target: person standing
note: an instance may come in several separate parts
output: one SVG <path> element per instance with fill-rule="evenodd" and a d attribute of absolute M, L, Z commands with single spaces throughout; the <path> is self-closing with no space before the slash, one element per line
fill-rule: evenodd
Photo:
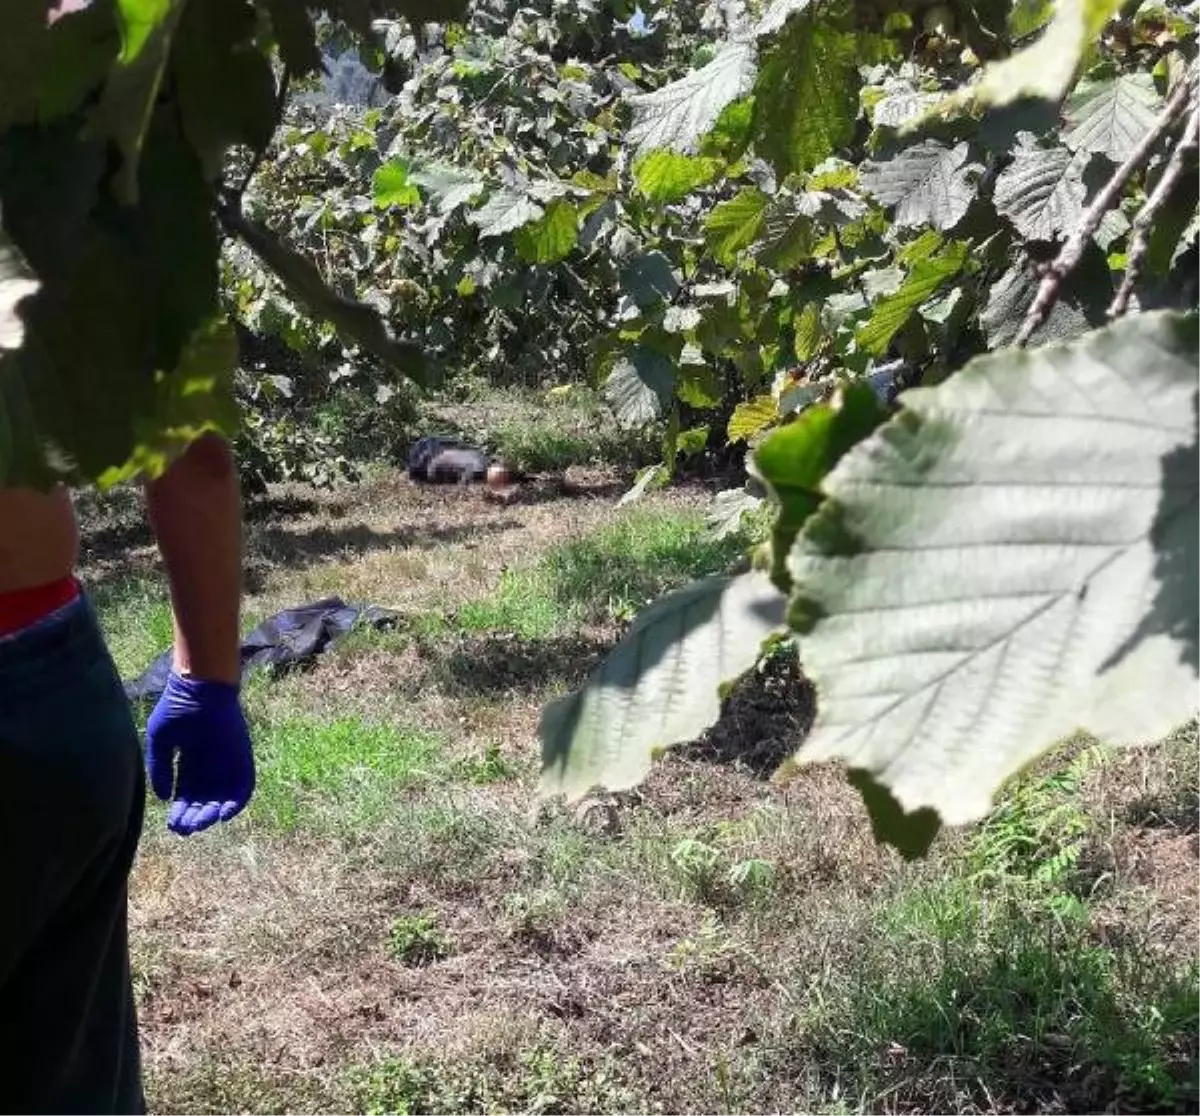
<path fill-rule="evenodd" d="M 127 913 L 128 878 L 142 829 L 145 779 L 136 726 L 90 601 L 75 575 L 80 540 L 69 492 L 0 491 L 0 863 L 0 1109 L 6 1112 L 119 1113 L 146 1111 L 129 960 Z M 160 478 L 145 485 L 146 508 L 169 581 L 175 632 L 173 671 L 146 727 L 145 772 L 157 797 L 170 803 L 166 825 L 185 838 L 237 815 L 251 798 L 256 778 L 250 736 L 240 701 L 241 514 L 237 470 L 229 445 L 214 434 L 193 442 Z"/>

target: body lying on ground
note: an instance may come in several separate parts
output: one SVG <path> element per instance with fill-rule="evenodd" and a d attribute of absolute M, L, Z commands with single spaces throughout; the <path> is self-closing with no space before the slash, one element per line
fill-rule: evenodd
<path fill-rule="evenodd" d="M 455 440 L 438 436 L 427 436 L 418 440 L 410 450 L 407 460 L 407 470 L 409 477 L 415 481 L 429 483 L 458 483 L 483 482 L 489 478 L 489 469 L 495 470 L 504 468 L 491 460 L 483 451 Z"/>

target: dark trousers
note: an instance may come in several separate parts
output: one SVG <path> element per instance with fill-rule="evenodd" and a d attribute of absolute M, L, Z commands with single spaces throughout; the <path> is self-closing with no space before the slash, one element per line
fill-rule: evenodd
<path fill-rule="evenodd" d="M 144 784 L 138 736 L 119 680 L 89 603 L 82 598 L 50 618 L 0 642 L 0 1112 L 144 1113 L 135 1011 L 132 994 L 127 933 L 127 881 L 140 834 L 144 804 Z"/>

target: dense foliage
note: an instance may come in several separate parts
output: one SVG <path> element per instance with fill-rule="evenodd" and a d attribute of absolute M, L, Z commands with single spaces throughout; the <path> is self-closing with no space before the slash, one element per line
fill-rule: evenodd
<path fill-rule="evenodd" d="M 1197 652 L 1196 264 L 1197 260 L 1195 11 L 1171 5 L 1083 3 L 987 9 L 959 5 L 872 22 L 860 6 L 794 0 L 737 29 L 708 65 L 636 102 L 631 138 L 640 145 L 642 177 L 689 197 L 696 181 L 756 167 L 758 178 L 703 214 L 707 253 L 728 270 L 718 294 L 644 306 L 620 330 L 627 347 L 608 379 L 616 405 L 641 418 L 691 391 L 728 337 L 746 337 L 756 357 L 739 368 L 752 397 L 734 411 L 727 436 L 754 442 L 753 468 L 778 510 L 758 571 L 689 588 L 646 614 L 584 689 L 549 706 L 542 722 L 547 788 L 578 794 L 596 782 L 623 788 L 642 778 L 654 750 L 697 734 L 713 720 L 712 676 L 730 679 L 755 664 L 765 627 L 791 638 L 819 694 L 819 718 L 796 760 L 845 760 L 882 836 L 909 852 L 924 850 L 939 824 L 982 817 L 998 784 L 1062 736 L 1081 728 L 1124 742 L 1159 736 L 1194 711 Z M 712 143 L 726 143 L 736 118 L 739 158 L 712 170 Z M 733 493 L 724 502 L 731 519 L 758 499 Z M 890 405 L 895 385 L 925 384 Z M 704 353 L 695 369 L 682 356 L 689 348 Z"/>
<path fill-rule="evenodd" d="M 654 750 L 695 734 L 713 717 L 716 685 L 754 666 L 764 640 L 791 639 L 820 693 L 820 718 L 797 759 L 845 759 L 885 838 L 919 851 L 942 819 L 979 817 L 1000 781 L 1073 727 L 1140 740 L 1191 712 L 1196 674 L 1196 10 L 1170 0 L 873 5 L 842 0 L 591 2 L 326 2 L 321 24 L 287 0 L 106 0 L 47 21 L 44 0 L 20 0 L 0 54 L 0 482 L 112 481 L 161 466 L 173 449 L 208 426 L 242 434 L 260 476 L 336 472 L 346 433 L 405 420 L 415 378 L 465 373 L 518 381 L 593 379 L 622 423 L 662 430 L 662 462 L 641 475 L 632 495 L 669 478 L 679 454 L 727 441 L 751 446 L 752 485 L 719 501 L 727 527 L 768 497 L 774 524 L 750 574 L 698 584 L 649 610 L 584 689 L 548 708 L 543 725 L 547 788 L 571 793 L 640 779 Z M 353 48 L 379 77 L 343 99 L 316 77 Z"/>
<path fill-rule="evenodd" d="M 8 6 L 0 51 L 0 390 L 4 436 L 0 449 L 0 483 L 48 483 L 54 479 L 112 483 L 143 470 L 158 470 L 173 451 L 206 428 L 234 432 L 238 420 L 231 393 L 237 343 L 220 298 L 219 248 L 223 231 L 249 248 L 281 279 L 298 302 L 384 365 L 414 376 L 422 371 L 420 352 L 396 339 L 376 310 L 327 288 L 313 263 L 246 216 L 241 205 L 246 179 L 276 130 L 288 74 L 309 75 L 320 67 L 316 25 L 305 7 L 282 0 L 99 0 L 50 6 L 43 0 L 19 0 Z M 330 0 L 321 10 L 368 36 L 374 15 L 406 13 L 417 19 L 455 11 L 450 3 L 369 4 L 362 0 Z M 249 161 L 241 177 L 229 165 L 234 151 Z"/>
<path fill-rule="evenodd" d="M 414 36 L 390 27 L 384 45 L 395 97 L 361 81 L 350 97 L 324 85 L 295 93 L 286 122 L 246 197 L 247 208 L 317 261 L 325 278 L 382 311 L 397 334 L 411 340 L 449 374 L 530 385 L 604 378 L 620 353 L 622 327 L 644 307 L 663 307 L 678 294 L 680 268 L 689 267 L 696 282 L 725 275 L 721 265 L 700 252 L 704 206 L 736 192 L 735 183 L 716 183 L 680 205 L 672 193 L 639 191 L 624 137 L 630 114 L 629 95 L 681 76 L 726 24 L 719 7 L 705 13 L 683 3 L 646 4 L 635 28 L 627 5 L 566 5 L 544 2 L 475 4 L 466 22 L 418 51 Z M 287 390 L 318 398 L 362 378 L 389 398 L 398 385 L 380 382 L 374 370 L 344 358 L 329 329 L 313 322 L 250 252 L 227 254 L 228 281 L 240 319 L 254 332 L 284 338 L 301 364 Z M 629 426 L 664 419 L 663 407 L 619 409 Z M 702 449 L 704 438 L 696 431 L 682 441 L 685 449 Z M 699 400 L 709 407 L 735 386 Z M 688 399 L 675 406 L 688 415 Z"/>

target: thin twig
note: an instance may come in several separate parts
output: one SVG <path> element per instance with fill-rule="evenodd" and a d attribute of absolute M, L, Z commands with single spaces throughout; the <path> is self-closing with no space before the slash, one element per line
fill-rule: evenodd
<path fill-rule="evenodd" d="M 1120 287 L 1107 312 L 1109 318 L 1116 318 L 1126 313 L 1131 296 L 1149 248 L 1149 236 L 1152 223 L 1169 198 L 1183 174 L 1188 156 L 1200 147 L 1200 106 L 1193 105 L 1185 132 L 1173 151 L 1166 168 L 1158 182 L 1132 223 L 1125 273 Z"/>
<path fill-rule="evenodd" d="M 1014 343 L 1019 347 L 1026 345 L 1032 335 L 1044 321 L 1058 299 L 1062 282 L 1079 264 L 1087 244 L 1100 225 L 1105 215 L 1119 200 L 1130 178 L 1150 157 L 1157 144 L 1186 110 L 1193 96 L 1195 85 L 1191 75 L 1180 82 L 1155 124 L 1144 136 L 1126 160 L 1120 165 L 1083 214 L 1079 224 L 1044 273 L 1036 296 L 1031 305 Z"/>

